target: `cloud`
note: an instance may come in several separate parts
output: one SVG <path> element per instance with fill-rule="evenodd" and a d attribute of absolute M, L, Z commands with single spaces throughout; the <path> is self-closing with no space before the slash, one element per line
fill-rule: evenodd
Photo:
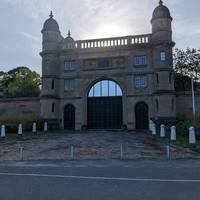
<path fill-rule="evenodd" d="M 43 23 L 48 17 L 50 10 L 53 10 L 54 17 L 58 22 L 63 36 L 65 37 L 69 28 L 75 40 L 97 38 L 127 35 L 143 34 L 151 32 L 151 26 L 150 22 L 153 10 L 158 4 L 158 0 L 0 0 L 8 5 L 9 5 L 10 12 L 16 11 L 16 15 L 15 22 L 13 30 L 12 39 L 16 46 L 16 54 L 18 55 L 20 47 L 23 48 L 21 54 L 25 53 L 30 60 L 24 59 L 24 64 L 31 66 L 40 66 L 41 59 L 38 54 L 41 48 L 41 31 Z M 164 0 L 165 4 L 169 7 L 174 19 L 173 24 L 174 38 L 179 48 L 186 48 L 187 46 L 198 47 L 200 40 L 199 32 L 200 28 L 198 20 L 200 15 L 198 11 L 200 4 L 199 0 L 188 1 L 184 0 Z M 12 48 L 13 45 L 8 38 L 8 41 L 0 41 L 1 46 L 7 44 L 8 42 L 7 49 Z M 3 29 L 5 36 L 10 30 L 11 32 L 10 26 L 8 26 Z M 13 60 L 16 60 L 16 64 L 20 64 L 23 60 L 19 62 L 17 57 L 13 54 Z M 21 46 L 15 40 L 19 40 L 18 37 L 20 37 Z M 4 59 L 4 63 L 9 62 L 8 60 Z M 24 21 L 20 23 L 17 21 Z M 190 12 L 190 15 L 186 14 Z M 28 18 L 25 20 L 22 18 Z"/>

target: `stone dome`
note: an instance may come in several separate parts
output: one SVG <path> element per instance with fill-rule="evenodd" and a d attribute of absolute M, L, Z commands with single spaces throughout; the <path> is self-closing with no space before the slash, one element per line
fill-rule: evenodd
<path fill-rule="evenodd" d="M 49 16 L 49 19 L 46 20 L 43 26 L 42 32 L 45 31 L 56 31 L 61 32 L 59 30 L 59 26 L 56 20 L 54 19 L 53 18 L 53 17 L 52 10 Z"/>
<path fill-rule="evenodd" d="M 163 2 L 164 1 L 160 0 L 159 5 L 160 6 L 157 6 L 154 10 L 152 18 L 152 20 L 159 18 L 168 18 L 172 20 L 172 17 L 171 17 L 169 9 L 165 6 L 164 7 Z"/>
<path fill-rule="evenodd" d="M 68 36 L 63 40 L 62 45 L 62 49 L 71 49 L 75 48 L 75 42 L 73 38 L 72 39 L 71 34 L 69 30 L 68 32 Z"/>

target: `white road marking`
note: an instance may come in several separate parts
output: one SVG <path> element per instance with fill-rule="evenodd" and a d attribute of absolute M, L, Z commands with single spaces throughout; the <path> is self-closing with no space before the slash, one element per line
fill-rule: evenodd
<path fill-rule="evenodd" d="M 123 181 L 127 181 L 144 182 L 174 182 L 191 183 L 200 183 L 200 180 L 195 180 L 177 179 L 160 179 L 136 178 L 126 178 L 108 177 L 99 177 L 81 176 L 74 176 L 60 175 L 42 174 L 30 174 L 12 173 L 0 173 L 0 176 L 20 176 L 35 177 L 39 177 L 56 178 L 73 179 L 79 179 L 96 180 L 108 180 Z"/>

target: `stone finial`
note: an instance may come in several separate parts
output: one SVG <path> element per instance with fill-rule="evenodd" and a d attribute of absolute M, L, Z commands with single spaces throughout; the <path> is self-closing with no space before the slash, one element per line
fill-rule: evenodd
<path fill-rule="evenodd" d="M 52 10 L 51 12 L 50 10 L 50 13 L 49 17 L 52 18 L 54 17 Z"/>
<path fill-rule="evenodd" d="M 159 5 L 163 5 L 163 1 L 161 0 L 159 1 Z"/>
<path fill-rule="evenodd" d="M 68 37 L 72 36 L 71 35 L 71 33 L 69 29 L 68 31 Z"/>

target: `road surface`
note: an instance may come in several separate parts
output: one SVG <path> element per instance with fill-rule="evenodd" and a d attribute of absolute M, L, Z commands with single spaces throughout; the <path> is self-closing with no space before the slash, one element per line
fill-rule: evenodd
<path fill-rule="evenodd" d="M 36 162 L 14 163 L 0 163 L 0 200 L 170 200 L 200 200 L 200 161 L 194 160 L 170 161 L 152 161 L 97 161 L 59 162 L 50 162 L 40 163 Z"/>

